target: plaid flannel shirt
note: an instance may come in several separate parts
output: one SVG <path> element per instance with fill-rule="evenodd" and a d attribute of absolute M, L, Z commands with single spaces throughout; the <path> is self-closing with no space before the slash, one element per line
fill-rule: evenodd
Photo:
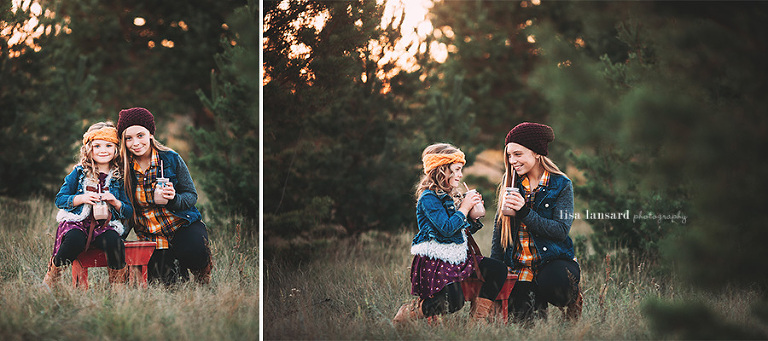
<path fill-rule="evenodd" d="M 137 180 L 135 191 L 135 198 L 137 213 L 137 226 L 134 227 L 138 239 L 142 241 L 155 241 L 157 249 L 165 249 L 169 248 L 169 242 L 176 230 L 185 224 L 185 220 L 174 215 L 164 206 L 156 205 L 154 201 L 154 189 L 160 168 L 159 157 L 156 151 L 152 149 L 152 153 L 150 165 L 146 172 L 143 172 L 138 162 L 134 161 L 133 169 Z"/>
<path fill-rule="evenodd" d="M 517 237 L 518 241 L 514 255 L 515 263 L 520 265 L 521 267 L 513 270 L 513 273 L 518 274 L 518 281 L 533 281 L 534 275 L 532 265 L 539 257 L 526 225 L 521 222 Z M 531 209 L 536 195 L 540 190 L 548 185 L 550 177 L 550 173 L 545 170 L 540 180 L 537 188 L 531 191 L 529 181 L 527 177 L 523 178 L 522 183 L 525 192 L 524 196 L 526 200 L 526 205 Z"/>

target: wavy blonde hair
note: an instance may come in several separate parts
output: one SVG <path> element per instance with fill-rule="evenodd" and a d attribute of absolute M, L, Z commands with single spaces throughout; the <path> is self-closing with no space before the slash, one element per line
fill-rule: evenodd
<path fill-rule="evenodd" d="M 79 164 L 83 167 L 86 178 L 98 179 L 98 171 L 92 157 L 93 150 L 92 145 L 93 141 L 89 141 L 81 146 L 79 156 Z M 87 131 L 83 135 L 83 139 L 90 132 L 98 130 L 107 127 L 115 128 L 114 122 L 109 121 L 98 122 L 90 126 Z M 119 172 L 115 175 L 119 177 L 120 157 L 119 151 L 120 147 L 120 142 L 116 146 L 115 156 L 109 163 L 110 170 L 115 169 Z"/>
<path fill-rule="evenodd" d="M 506 216 L 501 213 L 503 200 L 506 194 L 505 189 L 507 187 L 514 187 L 514 183 L 512 183 L 512 172 L 514 171 L 509 162 L 509 155 L 507 151 L 507 145 L 505 145 L 503 149 L 505 171 L 503 175 L 502 180 L 497 190 L 497 224 L 501 229 L 500 239 L 502 247 L 505 249 L 512 244 L 514 236 L 512 236 L 512 227 L 514 224 L 514 217 Z M 544 169 L 551 174 L 565 175 L 553 161 L 547 157 L 531 151 Z"/>
<path fill-rule="evenodd" d="M 421 178 L 415 187 L 415 197 L 417 202 L 423 191 L 428 189 L 440 193 L 447 193 L 456 199 L 458 195 L 458 191 L 454 188 L 450 186 L 449 179 L 452 174 L 450 168 L 451 164 L 446 164 L 437 167 L 428 172 L 428 174 L 422 175 Z M 422 161 L 428 154 L 453 154 L 461 151 L 456 147 L 446 143 L 437 143 L 426 147 L 422 153 Z"/>

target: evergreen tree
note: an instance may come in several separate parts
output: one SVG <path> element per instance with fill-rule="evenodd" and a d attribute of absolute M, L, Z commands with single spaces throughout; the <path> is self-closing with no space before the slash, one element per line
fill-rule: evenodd
<path fill-rule="evenodd" d="M 537 63 L 538 57 L 534 50 L 535 46 L 528 41 L 528 28 L 537 15 L 538 9 L 529 3 L 526 7 L 521 7 L 519 2 L 512 3 L 503 1 L 447 1 L 436 3 L 432 11 L 432 22 L 438 31 L 437 36 L 433 35 L 429 37 L 450 46 L 447 60 L 443 63 L 432 67 L 433 86 L 441 87 L 443 92 L 449 93 L 452 83 L 441 84 L 443 79 L 449 80 L 459 77 L 463 77 L 462 92 L 473 100 L 473 110 L 477 116 L 477 125 L 480 129 L 479 141 L 487 147 L 500 149 L 505 135 L 513 126 L 524 121 L 548 123 L 548 108 L 539 91 L 528 84 L 528 76 Z"/>
<path fill-rule="evenodd" d="M 258 219 L 259 178 L 258 101 L 259 80 L 258 37 L 260 21 L 256 5 L 252 0 L 249 4 L 237 10 L 227 21 L 237 38 L 235 46 L 228 41 L 224 41 L 224 52 L 216 56 L 218 71 L 211 75 L 211 96 L 205 95 L 202 90 L 198 90 L 198 95 L 205 106 L 212 114 L 214 123 L 210 129 L 192 129 L 194 146 L 199 152 L 199 156 L 192 159 L 192 165 L 205 175 L 200 180 L 202 187 L 210 199 L 216 212 L 237 214 L 254 220 Z"/>
<path fill-rule="evenodd" d="M 473 110 L 460 91 L 447 95 L 426 90 L 417 75 L 401 71 L 386 82 L 377 76 L 395 68 L 392 63 L 379 65 L 383 51 L 397 42 L 399 28 L 381 27 L 382 6 L 370 1 L 335 2 L 303 1 L 284 6 L 274 2 L 265 2 L 264 61 L 265 74 L 264 95 L 264 226 L 265 240 L 287 240 L 293 257 L 315 246 L 327 244 L 332 236 L 357 233 L 369 229 L 394 229 L 413 222 L 413 185 L 417 181 L 421 150 L 429 143 L 444 141 L 460 144 L 477 131 L 471 128 L 471 117 L 454 122 L 450 121 Z M 311 26 L 315 18 L 325 18 L 321 29 Z M 383 49 L 372 48 L 371 41 L 377 41 Z M 306 46 L 306 51 L 297 50 L 296 46 Z"/>
<path fill-rule="evenodd" d="M 82 133 L 81 114 L 95 108 L 94 80 L 85 70 L 86 60 L 81 58 L 70 58 L 63 60 L 57 49 L 58 39 L 51 33 L 35 38 L 32 46 L 23 41 L 8 47 L 7 38 L 0 40 L 0 130 L 0 180 L 0 195 L 24 198 L 36 194 L 51 196 L 56 193 L 65 173 L 65 166 L 76 161 L 76 151 L 74 147 Z M 30 19 L 30 8 L 19 8 L 15 13 L 8 8 L 2 11 L 3 16 L 0 20 L 5 27 L 23 27 Z M 38 24 L 33 30 L 51 28 L 51 32 L 55 32 L 54 25 L 66 25 L 62 20 L 41 17 Z M 40 47 L 38 53 L 33 46 Z"/>
<path fill-rule="evenodd" d="M 535 76 L 538 87 L 547 89 L 547 98 L 553 106 L 553 119 L 563 128 L 572 127 L 569 138 L 578 149 L 576 158 L 589 179 L 587 185 L 575 190 L 589 198 L 591 207 L 602 202 L 605 207 L 636 205 L 671 212 L 682 210 L 688 217 L 685 227 L 664 222 L 657 226 L 636 224 L 621 227 L 626 238 L 632 238 L 631 228 L 662 242 L 656 245 L 684 281 L 697 287 L 718 290 L 728 287 L 764 288 L 768 281 L 763 242 L 767 238 L 762 190 L 767 187 L 764 175 L 768 164 L 758 157 L 768 144 L 765 135 L 767 103 L 766 97 L 766 36 L 762 26 L 768 16 L 768 6 L 752 3 L 659 3 L 608 3 L 590 4 L 556 3 L 581 23 L 563 28 L 563 22 L 544 23 L 537 28 L 538 39 L 548 63 L 537 70 Z M 765 334 L 728 323 L 715 323 L 723 318 L 704 304 L 669 304 L 656 302 L 649 304 L 646 311 L 659 332 L 685 337 L 711 337 L 736 336 L 765 338 Z M 766 324 L 765 293 L 761 288 L 762 299 L 754 305 L 754 316 Z M 611 35 L 623 43 L 625 53 L 610 50 Z M 585 49 L 575 41 L 578 37 L 591 49 Z M 709 329 L 706 335 L 699 330 L 703 325 Z M 604 229 L 601 234 L 609 237 L 610 229 Z M 670 325 L 669 320 L 682 322 Z"/>

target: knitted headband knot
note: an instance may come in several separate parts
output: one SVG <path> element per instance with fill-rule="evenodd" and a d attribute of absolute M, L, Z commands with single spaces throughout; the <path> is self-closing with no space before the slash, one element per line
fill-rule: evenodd
<path fill-rule="evenodd" d="M 94 140 L 102 140 L 118 144 L 117 129 L 113 127 L 103 127 L 99 129 L 86 132 L 83 136 L 83 144 L 87 144 Z"/>
<path fill-rule="evenodd" d="M 511 143 L 517 143 L 533 151 L 538 154 L 545 156 L 548 154 L 548 143 L 554 141 L 554 133 L 551 127 L 543 124 L 526 122 L 519 124 L 509 131 L 505 139 L 505 146 Z"/>
<path fill-rule="evenodd" d="M 424 173 L 427 174 L 432 170 L 442 165 L 456 163 L 461 163 L 465 164 L 466 162 L 464 152 L 459 151 L 451 154 L 428 154 L 423 157 L 423 161 Z"/>

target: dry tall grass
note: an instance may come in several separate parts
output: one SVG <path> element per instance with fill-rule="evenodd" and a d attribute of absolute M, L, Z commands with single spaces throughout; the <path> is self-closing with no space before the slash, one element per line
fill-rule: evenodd
<path fill-rule="evenodd" d="M 537 322 L 534 328 L 524 329 L 516 325 L 495 322 L 483 327 L 469 321 L 469 303 L 457 313 L 444 317 L 442 325 L 430 326 L 425 320 L 399 329 L 394 327 L 391 321 L 400 305 L 409 299 L 409 269 L 411 258 L 408 248 L 414 231 L 404 231 L 392 234 L 373 231 L 352 239 L 338 241 L 334 246 L 312 260 L 290 265 L 285 262 L 265 260 L 264 283 L 264 339 L 472 339 L 476 340 L 499 339 L 551 340 L 556 339 L 653 339 L 676 336 L 655 334 L 642 312 L 646 301 L 656 299 L 676 301 L 695 299 L 728 308 L 727 316 L 737 323 L 749 324 L 749 306 L 741 303 L 756 295 L 752 293 L 725 293 L 717 297 L 711 297 L 672 285 L 670 280 L 662 280 L 653 276 L 641 261 L 613 261 L 609 263 L 597 261 L 595 265 L 582 267 L 582 286 L 585 301 L 582 319 L 574 323 L 564 321 L 559 310 L 553 306 L 548 309 L 549 318 Z M 490 243 L 492 225 L 486 225 L 477 238 L 485 253 Z"/>
<path fill-rule="evenodd" d="M 55 208 L 51 200 L 38 199 L 27 201 L 18 201 L 0 198 L 0 304 L 0 340 L 40 339 L 73 340 L 156 340 L 160 339 L 201 340 L 254 340 L 259 338 L 259 293 L 258 250 L 254 243 L 237 240 L 234 227 L 208 226 L 215 264 L 210 287 L 201 287 L 193 283 L 187 283 L 169 289 L 163 286 L 151 285 L 146 289 L 129 287 L 115 294 L 109 289 L 105 268 L 89 269 L 89 291 L 83 291 L 71 288 L 71 272 L 69 267 L 65 269 L 61 287 L 52 291 L 45 290 L 41 284 L 52 249 L 55 230 Z"/>

